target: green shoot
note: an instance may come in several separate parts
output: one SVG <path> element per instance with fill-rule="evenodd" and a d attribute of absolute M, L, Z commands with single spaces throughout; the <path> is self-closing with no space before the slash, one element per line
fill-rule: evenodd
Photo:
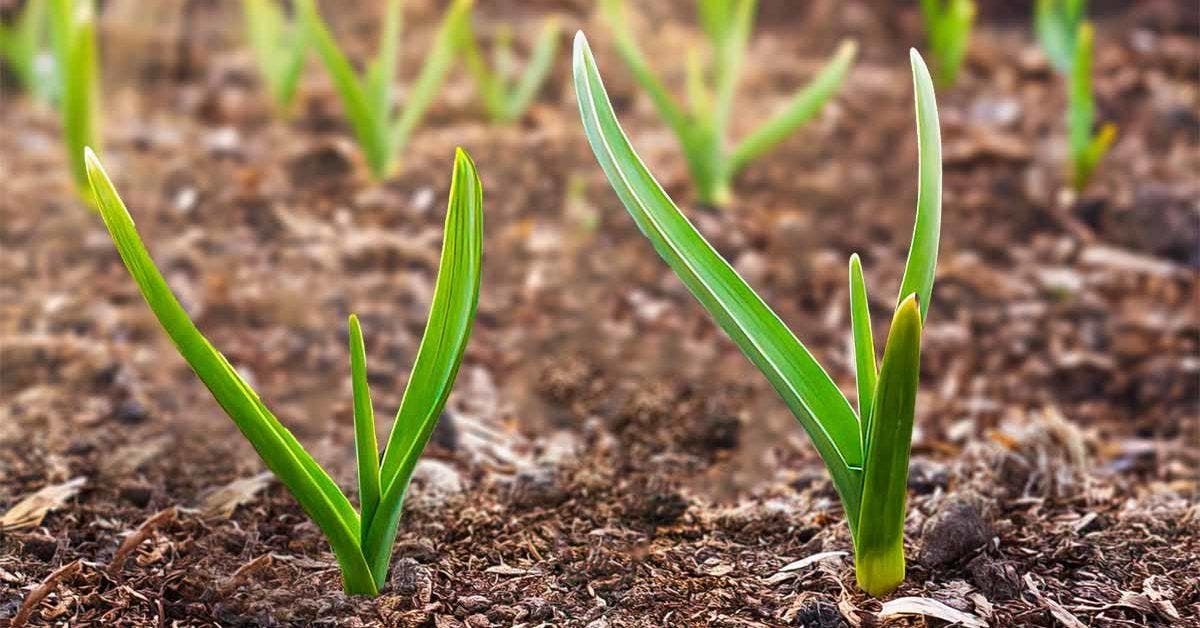
<path fill-rule="evenodd" d="M 804 428 L 824 461 L 843 504 L 855 548 L 858 582 L 869 594 L 881 596 L 895 589 L 904 578 L 903 533 L 906 482 L 917 385 L 921 330 L 932 292 L 941 223 L 941 144 L 935 98 L 929 71 L 915 50 L 911 54 L 914 79 L 919 157 L 917 216 L 897 307 L 878 373 L 868 318 L 866 289 L 857 255 L 851 259 L 851 307 L 859 392 L 858 413 L 816 360 L 772 310 L 697 231 L 646 168 L 619 125 L 583 33 L 576 36 L 573 65 L 575 86 L 586 136 L 614 190 L 642 232 L 686 286 L 749 359 L 759 368 Z"/>
<path fill-rule="evenodd" d="M 0 24 L 0 57 L 6 62 L 22 85 L 38 100 L 53 104 L 58 102 L 60 86 L 53 57 L 46 49 L 48 44 L 48 0 L 28 0 L 22 12 L 16 16 L 12 24 Z"/>
<path fill-rule="evenodd" d="M 701 24 L 711 44 L 711 63 L 704 65 L 699 48 L 689 50 L 687 70 L 687 108 L 678 103 L 648 65 L 625 18 L 625 7 L 622 0 L 601 0 L 604 15 L 614 33 L 616 49 L 680 142 L 701 202 L 713 206 L 726 206 L 732 199 L 732 180 L 745 165 L 774 148 L 819 112 L 823 106 L 838 90 L 856 54 L 856 43 L 845 40 L 824 68 L 774 116 L 734 146 L 730 146 L 727 139 L 740 70 L 756 12 L 756 0 L 698 0 L 697 9 Z"/>
<path fill-rule="evenodd" d="M 305 29 L 295 20 L 290 20 L 277 0 L 243 0 L 244 27 L 259 69 L 277 111 L 284 114 L 290 112 L 297 89 L 306 54 Z"/>
<path fill-rule="evenodd" d="M 976 6 L 973 0 L 921 0 L 921 8 L 926 26 L 929 48 L 936 62 L 938 85 L 949 86 L 954 84 L 964 59 L 972 26 L 976 13 Z"/>
<path fill-rule="evenodd" d="M 1093 133 L 1095 118 L 1095 106 L 1092 88 L 1092 55 L 1095 30 L 1089 22 L 1085 21 L 1079 25 L 1075 41 L 1074 58 L 1070 70 L 1068 126 L 1071 167 L 1070 184 L 1076 192 L 1083 191 L 1098 164 L 1110 148 L 1116 136 L 1116 126 L 1110 123 L 1103 124 L 1097 133 Z"/>
<path fill-rule="evenodd" d="M 354 423 L 360 487 L 360 512 L 355 510 L 346 496 L 283 424 L 279 422 L 231 364 L 201 333 L 172 293 L 143 244 L 131 216 L 94 153 L 86 149 L 85 161 L 101 215 L 126 267 L 158 320 L 181 354 L 275 475 L 279 478 L 326 537 L 342 571 L 345 590 L 352 594 L 376 595 L 385 582 L 404 497 L 414 469 L 446 401 L 460 365 L 476 309 L 480 280 L 482 229 L 482 188 L 474 166 L 466 152 L 457 150 L 450 190 L 442 252 L 429 318 L 382 462 L 378 462 L 373 415 L 366 378 L 363 336 L 356 317 L 350 316 L 350 348 L 354 403 Z"/>
<path fill-rule="evenodd" d="M 490 67 L 480 49 L 476 35 L 469 19 L 462 31 L 462 48 L 467 66 L 473 78 L 489 117 L 495 122 L 508 123 L 520 118 L 532 103 L 538 92 L 548 77 L 558 50 L 560 31 L 557 19 L 547 18 L 544 23 L 536 41 L 524 73 L 517 76 L 512 48 L 512 35 L 510 29 L 502 28 L 497 33 L 494 67 Z"/>
<path fill-rule="evenodd" d="M 1036 34 L 1044 51 L 1057 70 L 1063 73 L 1069 73 L 1076 51 L 1076 37 L 1079 28 L 1085 17 L 1088 0 L 1037 0 L 1035 7 L 1034 26 Z"/>
<path fill-rule="evenodd" d="M 50 10 L 51 38 L 61 84 L 61 121 L 67 154 L 76 187 L 82 197 L 94 206 L 94 202 L 85 165 L 82 158 L 86 146 L 97 146 L 98 111 L 97 102 L 99 78 L 93 0 L 51 0 Z"/>
<path fill-rule="evenodd" d="M 330 74 L 351 126 L 365 157 L 371 176 L 376 180 L 384 180 L 398 167 L 397 155 L 407 143 L 408 138 L 433 100 L 452 65 L 473 0 L 455 0 L 444 15 L 435 35 L 435 40 L 403 107 L 397 112 L 393 113 L 393 92 L 400 33 L 402 1 L 387 0 L 377 55 L 368 65 L 365 75 L 360 78 L 348 59 L 338 46 L 316 6 L 315 0 L 296 0 L 297 11 L 308 31 L 308 39 Z"/>

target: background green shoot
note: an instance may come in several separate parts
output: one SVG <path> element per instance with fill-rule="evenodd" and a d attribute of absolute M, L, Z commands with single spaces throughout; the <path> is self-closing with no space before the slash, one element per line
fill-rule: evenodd
<path fill-rule="evenodd" d="M 307 51 L 306 30 L 295 18 L 289 18 L 277 0 L 243 0 L 244 27 L 260 74 L 267 88 L 276 111 L 285 116 L 291 113 Z"/>
<path fill-rule="evenodd" d="M 495 38 L 493 60 L 490 65 L 482 52 L 473 26 L 469 19 L 462 30 L 460 44 L 468 70 L 473 78 L 484 108 L 492 121 L 500 123 L 510 123 L 520 118 L 530 106 L 548 77 L 559 48 L 560 28 L 557 20 L 552 17 L 546 19 L 537 38 L 523 73 L 518 73 L 512 48 L 512 32 L 505 24 L 498 28 Z"/>
<path fill-rule="evenodd" d="M 757 8 L 756 0 L 696 0 L 699 21 L 710 43 L 709 63 L 704 63 L 702 50 L 694 47 L 687 52 L 687 107 L 680 105 L 649 66 L 626 19 L 626 8 L 622 0 L 600 0 L 603 14 L 614 35 L 617 51 L 679 141 L 700 201 L 707 205 L 721 207 L 732 202 L 732 181 L 741 169 L 777 146 L 818 113 L 826 102 L 836 93 L 856 55 L 856 43 L 849 41 L 843 42 L 833 57 L 806 87 L 793 96 L 781 110 L 739 142 L 730 146 L 728 136 L 739 76 Z"/>
<path fill-rule="evenodd" d="M 371 177 L 379 182 L 391 175 L 398 166 L 398 155 L 407 143 L 409 137 L 435 97 L 451 67 L 471 10 L 472 0 L 453 0 L 436 30 L 434 41 L 402 107 L 394 113 L 393 86 L 397 69 L 402 13 L 402 0 L 387 0 L 377 53 L 361 78 L 337 44 L 330 30 L 318 11 L 315 0 L 297 0 L 297 10 L 308 32 L 308 42 L 316 51 L 330 75 L 358 143 L 363 152 Z"/>
<path fill-rule="evenodd" d="M 973 23 L 977 12 L 976 6 L 973 0 L 921 0 L 921 8 L 927 33 L 929 51 L 933 54 L 937 80 L 939 86 L 948 87 L 955 83 L 965 56 Z"/>

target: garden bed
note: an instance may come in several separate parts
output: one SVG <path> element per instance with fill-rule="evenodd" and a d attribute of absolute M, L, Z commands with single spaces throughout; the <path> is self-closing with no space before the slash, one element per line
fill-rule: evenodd
<path fill-rule="evenodd" d="M 818 457 L 786 407 L 641 238 L 597 167 L 581 131 L 565 50 L 541 99 L 517 125 L 486 125 L 460 69 L 402 156 L 403 170 L 384 185 L 370 184 L 330 87 L 314 61 L 292 121 L 271 116 L 243 44 L 223 28 L 239 19 L 230 3 L 190 3 L 189 29 L 127 27 L 116 1 L 104 16 L 104 160 L 168 281 L 199 324 L 344 488 L 355 485 L 346 314 L 362 319 L 377 415 L 390 418 L 399 401 L 430 300 L 454 146 L 470 149 L 485 186 L 484 274 L 479 313 L 454 394 L 407 500 L 388 585 L 378 599 L 346 597 L 327 543 L 174 351 L 129 280 L 99 219 L 73 195 L 53 113 L 6 87 L 0 106 L 5 177 L 0 196 L 0 512 L 47 486 L 68 484 L 63 501 L 34 526 L 0 533 L 0 617 L 11 617 L 39 585 L 52 591 L 32 612 L 33 625 L 540 625 L 618 626 L 875 625 L 883 606 L 856 588 L 842 509 Z M 1117 123 L 1120 138 L 1083 195 L 1062 193 L 1064 86 L 1032 42 L 1027 11 L 983 12 L 959 84 L 938 91 L 946 162 L 941 262 L 925 339 L 910 485 L 907 582 L 891 597 L 930 598 L 990 625 L 1185 625 L 1200 612 L 1197 400 L 1200 395 L 1198 250 L 1200 25 L 1189 3 L 1141 2 L 1130 8 L 1097 6 L 1096 88 L 1101 119 Z M 912 226 L 917 160 L 907 48 L 922 39 L 916 6 L 863 2 L 763 3 L 741 92 L 735 134 L 749 130 L 817 69 L 844 35 L 859 38 L 860 56 L 840 94 L 817 120 L 736 180 L 737 201 L 725 212 L 697 209 L 678 147 L 608 45 L 603 25 L 582 2 L 482 3 L 479 19 L 512 21 L 523 43 L 532 39 L 541 13 L 556 12 L 591 37 L 626 131 L 665 187 L 848 391 L 853 388 L 845 259 L 862 254 L 879 332 L 899 283 Z M 695 35 L 689 6 L 661 6 L 638 20 L 649 58 L 677 85 L 681 51 Z M 437 11 L 430 2 L 412 2 L 401 68 L 410 77 Z M 349 11 L 334 22 L 346 41 L 371 40 L 373 15 Z"/>

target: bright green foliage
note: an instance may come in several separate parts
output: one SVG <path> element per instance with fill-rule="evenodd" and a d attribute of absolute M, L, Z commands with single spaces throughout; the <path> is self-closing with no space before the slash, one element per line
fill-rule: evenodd
<path fill-rule="evenodd" d="M 488 115 L 495 121 L 503 123 L 512 122 L 524 114 L 549 75 L 559 44 L 560 30 L 557 19 L 547 18 L 536 41 L 524 73 L 518 76 L 512 48 L 512 35 L 510 30 L 502 27 L 497 34 L 494 56 L 494 67 L 490 67 L 479 47 L 476 35 L 469 21 L 463 29 L 461 45 L 467 67 L 473 77 Z"/>
<path fill-rule="evenodd" d="M 1036 34 L 1044 51 L 1057 70 L 1064 73 L 1069 73 L 1076 52 L 1076 37 L 1078 30 L 1086 15 L 1087 0 L 1037 0 L 1035 7 L 1034 25 Z"/>
<path fill-rule="evenodd" d="M 387 0 L 377 54 L 367 67 L 365 75 L 360 78 L 348 59 L 338 46 L 317 8 L 315 0 L 296 0 L 297 11 L 308 31 L 308 39 L 329 72 L 373 178 L 380 181 L 390 175 L 397 165 L 397 155 L 406 144 L 409 136 L 430 105 L 451 67 L 472 7 L 472 0 L 454 0 L 443 17 L 430 50 L 402 108 L 394 113 L 393 92 L 401 26 L 402 0 Z"/>
<path fill-rule="evenodd" d="M 866 288 L 857 256 L 851 258 L 850 289 L 860 408 L 858 414 L 820 365 L 771 309 L 698 232 L 649 172 L 619 126 L 587 42 L 581 32 L 575 40 L 574 81 L 585 131 L 595 155 L 620 200 L 654 248 L 747 357 L 759 368 L 805 429 L 823 459 L 841 498 L 858 555 L 860 587 L 874 595 L 887 594 L 903 581 L 904 565 L 902 546 L 905 489 L 918 374 L 921 326 L 931 297 L 940 231 L 941 197 L 941 159 L 940 136 L 932 79 L 919 55 L 912 51 L 919 157 L 917 217 L 897 307 L 878 373 L 870 330 Z"/>
<path fill-rule="evenodd" d="M 602 10 L 614 34 L 618 52 L 676 136 L 683 150 L 701 202 L 709 205 L 724 206 L 732 200 L 731 181 L 745 165 L 774 148 L 819 112 L 824 104 L 836 93 L 856 54 L 856 44 L 851 41 L 844 42 L 826 66 L 774 116 L 734 146 L 728 144 L 728 131 L 733 111 L 733 102 L 744 54 L 753 25 L 757 0 L 696 0 L 699 21 L 711 44 L 710 63 L 703 63 L 701 50 L 693 48 L 688 53 L 686 89 L 688 97 L 686 109 L 675 100 L 647 63 L 627 22 L 623 0 L 602 0 Z"/>
<path fill-rule="evenodd" d="M 1094 33 L 1092 25 L 1085 21 L 1079 25 L 1075 41 L 1074 57 L 1070 70 L 1068 126 L 1071 167 L 1070 183 L 1076 191 L 1082 191 L 1086 186 L 1094 170 L 1111 146 L 1116 136 L 1116 126 L 1110 123 L 1102 125 L 1099 131 L 1093 134 L 1095 119 L 1095 105 L 1092 90 L 1092 65 Z"/>
<path fill-rule="evenodd" d="M 976 13 L 976 6 L 973 0 L 921 0 L 921 6 L 927 33 L 929 49 L 935 60 L 938 85 L 949 86 L 954 84 L 965 56 L 972 26 Z"/>
<path fill-rule="evenodd" d="M 22 84 L 36 99 L 53 104 L 58 101 L 61 85 L 56 73 L 57 65 L 48 49 L 49 29 L 48 0 L 28 0 L 20 14 L 16 16 L 12 24 L 0 24 L 0 57 L 5 61 Z"/>
<path fill-rule="evenodd" d="M 61 120 L 67 155 L 77 190 L 89 203 L 94 204 L 86 168 L 82 158 L 85 147 L 97 146 L 96 130 L 99 126 L 97 101 L 99 79 L 94 7 L 91 0 L 51 0 L 50 11 L 51 39 L 61 84 Z"/>
<path fill-rule="evenodd" d="M 290 111 L 294 100 L 307 49 L 305 37 L 306 29 L 295 20 L 289 18 L 277 0 L 243 0 L 244 26 L 260 72 L 269 91 L 274 105 L 278 111 L 285 114 Z"/>
<path fill-rule="evenodd" d="M 365 354 L 360 325 L 352 315 L 349 325 L 355 437 L 359 466 L 361 512 L 356 512 L 347 497 L 283 424 L 276 419 L 226 358 L 203 336 L 171 292 L 138 235 L 133 220 L 94 153 L 86 150 L 87 169 L 102 217 L 125 264 L 156 317 L 181 354 L 266 463 L 326 536 L 341 568 L 347 593 L 375 595 L 384 583 L 405 493 L 414 469 L 446 401 L 460 365 L 476 309 L 480 278 L 482 230 L 482 188 L 473 163 L 460 148 L 455 158 L 441 259 L 428 322 L 381 465 L 378 461 L 373 415 L 366 379 Z"/>

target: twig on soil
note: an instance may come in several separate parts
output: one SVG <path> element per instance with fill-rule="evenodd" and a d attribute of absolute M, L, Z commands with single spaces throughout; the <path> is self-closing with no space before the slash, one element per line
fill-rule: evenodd
<path fill-rule="evenodd" d="M 120 572 L 129 555 L 143 542 L 151 537 L 155 529 L 173 521 L 177 513 L 176 507 L 170 507 L 156 513 L 144 521 L 134 532 L 127 536 L 115 553 L 107 569 L 108 573 L 114 576 Z"/>
<path fill-rule="evenodd" d="M 1036 583 L 1031 574 L 1027 573 L 1024 577 L 1027 586 L 1031 593 L 1037 601 L 1047 608 L 1054 617 L 1062 624 L 1068 628 L 1086 628 L 1086 625 L 1059 603 L 1044 596 L 1040 591 Z"/>
<path fill-rule="evenodd" d="M 83 563 L 78 559 L 61 567 L 53 572 L 36 588 L 28 594 L 15 615 L 9 624 L 9 628 L 18 628 L 23 626 L 27 623 L 38 604 L 54 590 L 62 579 L 73 575 L 79 571 Z"/>
<path fill-rule="evenodd" d="M 231 592 L 243 583 L 249 575 L 272 565 L 274 561 L 273 555 L 268 553 L 255 558 L 238 568 L 219 588 L 220 593 L 224 596 Z"/>

